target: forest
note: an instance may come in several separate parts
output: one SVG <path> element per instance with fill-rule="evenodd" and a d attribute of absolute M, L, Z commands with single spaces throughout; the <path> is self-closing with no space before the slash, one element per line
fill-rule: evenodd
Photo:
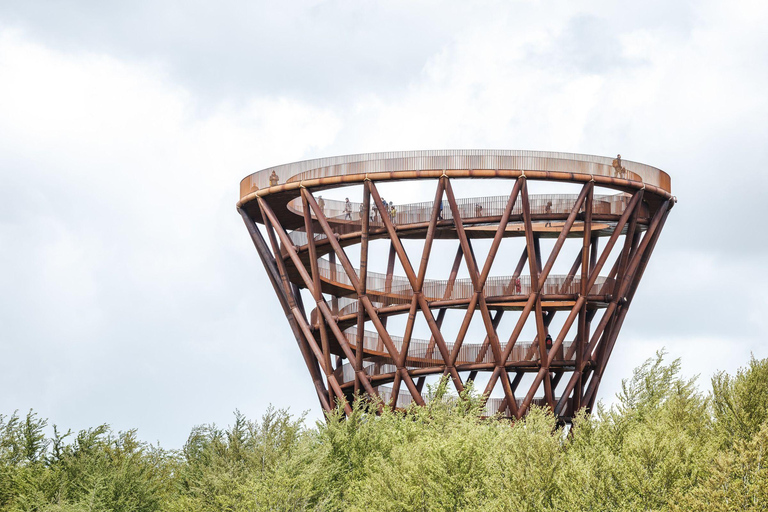
<path fill-rule="evenodd" d="M 0 416 L 0 511 L 259 511 L 274 510 L 353 511 L 357 510 L 624 511 L 768 511 L 768 359 L 752 359 L 733 376 L 721 371 L 712 377 L 705 391 L 695 379 L 682 378 L 679 360 L 669 361 L 663 351 L 634 370 L 609 408 L 601 405 L 590 415 L 581 414 L 567 427 L 558 426 L 554 417 L 543 408 L 514 423 L 498 418 L 479 418 L 483 398 L 470 389 L 459 397 L 447 394 L 444 383 L 431 388 L 427 407 L 396 411 L 359 399 L 347 419 L 341 410 L 314 424 L 283 409 L 269 408 L 259 419 L 251 420 L 236 411 L 231 426 L 204 425 L 193 428 L 182 450 L 170 450 L 142 441 L 136 431 L 115 432 L 106 424 L 78 432 L 64 431 L 33 412 Z"/>

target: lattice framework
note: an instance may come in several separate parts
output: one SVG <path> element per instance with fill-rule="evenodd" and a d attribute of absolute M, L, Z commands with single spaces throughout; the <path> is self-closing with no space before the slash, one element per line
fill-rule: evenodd
<path fill-rule="evenodd" d="M 489 396 L 499 382 L 504 395 L 495 411 L 518 419 L 527 412 L 543 383 L 543 403 L 561 418 L 570 418 L 580 408 L 592 409 L 605 368 L 630 305 L 675 198 L 662 197 L 646 224 L 640 225 L 646 187 L 635 187 L 601 251 L 592 229 L 595 177 L 584 183 L 559 232 L 554 246 L 543 265 L 539 241 L 534 231 L 527 177 L 523 171 L 515 180 L 485 259 L 478 262 L 449 176 L 444 172 L 437 181 L 420 260 L 413 265 L 400 239 L 407 226 L 398 226 L 389 215 L 380 215 L 384 230 L 391 243 L 387 274 L 391 283 L 395 259 L 401 264 L 412 291 L 411 299 L 394 309 L 375 305 L 367 288 L 369 249 L 372 231 L 370 213 L 373 205 L 380 212 L 387 211 L 374 179 L 364 178 L 359 240 L 360 255 L 358 268 L 354 267 L 339 236 L 310 188 L 301 186 L 299 194 L 307 247 L 298 247 L 264 195 L 255 197 L 256 210 L 239 207 L 240 211 L 294 333 L 323 410 L 330 410 L 338 399 L 348 414 L 351 410 L 348 401 L 358 390 L 378 397 L 383 377 L 366 373 L 365 324 L 371 322 L 395 370 L 385 376 L 392 381 L 390 407 L 396 407 L 403 385 L 414 402 L 424 406 L 423 391 L 426 375 L 448 375 L 457 391 L 463 391 L 467 379 L 475 380 L 480 371 L 491 373 L 484 393 Z M 516 281 L 527 265 L 532 289 L 524 296 L 510 294 L 490 300 L 483 292 L 516 205 L 521 204 L 525 246 L 509 283 Z M 580 251 L 565 280 L 566 284 L 578 279 L 580 288 L 549 350 L 545 339 L 557 310 L 547 306 L 550 295 L 542 291 L 565 242 L 577 221 L 581 222 L 583 234 Z M 327 299 L 323 290 L 318 236 L 330 244 L 329 256 L 337 260 L 357 302 L 354 345 L 345 333 L 343 316 Z M 430 299 L 422 292 L 436 234 L 447 229 L 454 229 L 459 245 L 442 299 Z M 438 351 L 441 363 L 421 368 L 409 363 L 409 348 L 418 314 L 425 320 L 431 334 L 428 351 Z M 486 335 L 475 363 L 456 364 L 475 312 L 479 311 Z M 618 257 L 608 274 L 612 290 L 599 301 L 589 294 L 622 234 L 626 235 Z M 497 328 L 506 309 L 497 305 L 513 301 L 523 309 L 506 343 L 502 345 Z M 445 341 L 441 327 L 448 307 L 467 308 L 458 333 L 451 346 Z M 509 359 L 531 314 L 535 320 L 536 335 L 522 362 Z M 473 293 L 459 303 L 449 298 L 462 260 L 469 274 Z M 386 326 L 387 315 L 405 312 L 407 307 L 406 327 L 398 348 Z M 306 288 L 314 301 L 315 315 L 308 315 L 299 289 Z M 448 224 L 440 219 L 442 199 L 446 197 L 453 218 Z M 531 386 L 523 393 L 516 394 L 526 372 L 535 374 Z M 341 370 L 344 359 L 352 366 L 354 378 L 346 381 Z M 564 352 L 564 341 L 575 322 L 577 326 L 576 336 Z M 591 324 L 599 308 L 593 306 L 600 301 L 605 311 L 595 328 Z M 257 211 L 264 225 L 267 239 L 259 228 L 252 212 Z M 556 358 L 563 351 L 563 360 L 574 364 L 559 364 Z M 490 349 L 492 364 L 483 362 Z M 466 380 L 461 378 L 460 372 L 470 372 Z"/>

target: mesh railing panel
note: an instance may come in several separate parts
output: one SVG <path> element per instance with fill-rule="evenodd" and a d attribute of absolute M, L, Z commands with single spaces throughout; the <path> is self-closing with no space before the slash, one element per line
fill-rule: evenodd
<path fill-rule="evenodd" d="M 248 176 L 240 184 L 240 199 L 253 191 L 273 185 L 310 179 L 358 174 L 386 173 L 431 170 L 504 170 L 527 171 L 552 171 L 623 178 L 652 185 L 671 192 L 671 181 L 668 175 L 659 169 L 648 165 L 622 159 L 622 169 L 612 167 L 613 158 L 600 156 L 553 152 L 506 150 L 433 150 L 429 151 L 405 151 L 338 156 L 297 162 L 264 169 Z"/>

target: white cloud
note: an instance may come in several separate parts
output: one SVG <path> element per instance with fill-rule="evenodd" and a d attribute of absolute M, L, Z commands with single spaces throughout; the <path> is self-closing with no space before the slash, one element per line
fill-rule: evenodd
<path fill-rule="evenodd" d="M 4 390 L 0 411 L 33 406 L 59 423 L 76 428 L 108 420 L 120 428 L 139 426 L 144 435 L 177 446 L 192 423 L 227 420 L 234 407 L 255 415 L 270 401 L 318 410 L 305 368 L 255 253 L 234 208 L 240 179 L 259 168 L 309 157 L 376 150 L 464 147 L 539 149 L 622 155 L 669 170 L 680 202 L 671 214 L 603 381 L 601 396 L 611 397 L 630 369 L 663 345 L 706 378 L 721 362 L 729 371 L 746 362 L 749 351 L 766 358 L 764 308 L 766 242 L 752 226 L 763 214 L 768 175 L 762 171 L 768 127 L 766 6 L 711 1 L 695 5 L 662 1 L 623 6 L 605 1 L 587 8 L 569 3 L 507 2 L 427 4 L 402 10 L 380 5 L 374 18 L 367 9 L 333 2 L 272 10 L 260 5 L 247 9 L 233 3 L 220 11 L 243 13 L 239 18 L 192 8 L 183 19 L 151 6 L 87 11 L 81 21 L 51 23 L 19 9 L 0 24 L 0 43 L 0 289 L 9 291 L 0 298 L 0 373 Z M 723 301 L 707 300 L 713 280 L 718 284 Z M 397 197 L 402 201 L 420 192 L 415 186 Z M 24 376 L 42 374 L 46 379 L 28 383 Z M 262 30 L 243 28 L 256 18 Z M 484 193 L 478 186 L 465 189 L 468 195 Z"/>
<path fill-rule="evenodd" d="M 158 397 L 172 392 L 172 378 L 185 387 L 201 381 L 194 369 L 212 360 L 231 365 L 234 350 L 248 355 L 237 363 L 252 369 L 263 364 L 258 359 L 291 357 L 291 364 L 264 366 L 263 379 L 283 382 L 288 365 L 303 377 L 300 357 L 292 344 L 275 344 L 267 333 L 273 329 L 275 339 L 286 339 L 288 328 L 276 321 L 278 308 L 262 294 L 250 295 L 251 287 L 269 287 L 235 209 L 240 178 L 255 170 L 256 162 L 279 162 L 327 145 L 339 129 L 339 120 L 331 111 L 282 97 L 253 99 L 241 109 L 225 103 L 206 115 L 197 114 L 194 98 L 155 68 L 129 64 L 98 54 L 67 55 L 31 42 L 18 33 L 5 33 L 0 39 L 0 68 L 5 79 L 0 82 L 0 164 L 3 180 L 0 232 L 1 289 L 10 290 L 3 313 L 4 389 L 2 410 L 54 403 L 49 413 L 59 422 L 110 421 L 125 429 L 145 413 L 140 399 L 130 408 L 105 414 L 99 402 L 125 400 L 154 380 L 163 381 Z M 13 385 L 17 375 L 43 372 L 56 384 L 42 389 Z M 206 393 L 222 393 L 243 377 L 211 368 L 204 380 L 225 381 Z M 146 416 L 148 435 L 171 436 L 178 445 L 190 424 L 175 425 L 173 435 Z M 229 409 L 221 421 L 262 383 L 254 382 L 220 403 Z M 270 394 L 256 394 L 255 414 L 271 400 Z M 78 406 L 70 402 L 74 389 L 88 399 Z M 147 407 L 169 407 L 166 399 Z M 188 407 L 191 394 L 175 407 Z M 197 422 L 216 419 L 192 414 Z M 297 401 L 304 408 L 315 402 Z"/>

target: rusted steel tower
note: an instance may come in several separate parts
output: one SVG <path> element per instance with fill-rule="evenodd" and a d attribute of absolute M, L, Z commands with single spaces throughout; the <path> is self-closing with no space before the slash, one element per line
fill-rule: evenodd
<path fill-rule="evenodd" d="M 669 176 L 654 166 L 598 156 L 530 151 L 445 150 L 377 153 L 325 158 L 272 167 L 253 174 L 241 181 L 239 209 L 294 334 L 324 410 L 330 410 L 339 398 L 349 399 L 358 391 L 381 396 L 392 408 L 423 402 L 426 377 L 447 374 L 458 391 L 470 380 L 484 384 L 487 413 L 520 418 L 533 403 L 550 407 L 561 419 L 568 420 L 580 407 L 593 408 L 599 384 L 640 280 L 674 202 Z M 428 202 L 391 205 L 383 200 L 379 189 L 399 180 L 435 190 Z M 462 199 L 456 196 L 467 181 L 485 178 L 493 190 L 512 189 L 510 194 Z M 361 192 L 359 202 L 323 200 L 319 192 L 345 187 Z M 426 276 L 430 260 L 447 258 L 454 258 L 450 272 L 438 279 Z M 388 244 L 386 272 L 372 271 L 372 245 Z M 550 186 L 571 187 L 573 194 L 529 194 L 529 188 Z M 456 315 L 457 332 L 449 337 L 444 324 L 448 315 Z M 437 242 L 455 244 L 455 254 L 432 250 Z M 413 335 L 417 324 L 425 325 L 423 339 Z M 513 254 L 503 245 L 517 243 L 521 255 Z M 558 262 L 568 245 L 573 253 L 565 262 Z M 398 336 L 392 325 L 400 314 Z M 481 255 L 477 248 L 484 243 L 488 252 Z M 562 275 L 552 272 L 563 265 Z"/>

